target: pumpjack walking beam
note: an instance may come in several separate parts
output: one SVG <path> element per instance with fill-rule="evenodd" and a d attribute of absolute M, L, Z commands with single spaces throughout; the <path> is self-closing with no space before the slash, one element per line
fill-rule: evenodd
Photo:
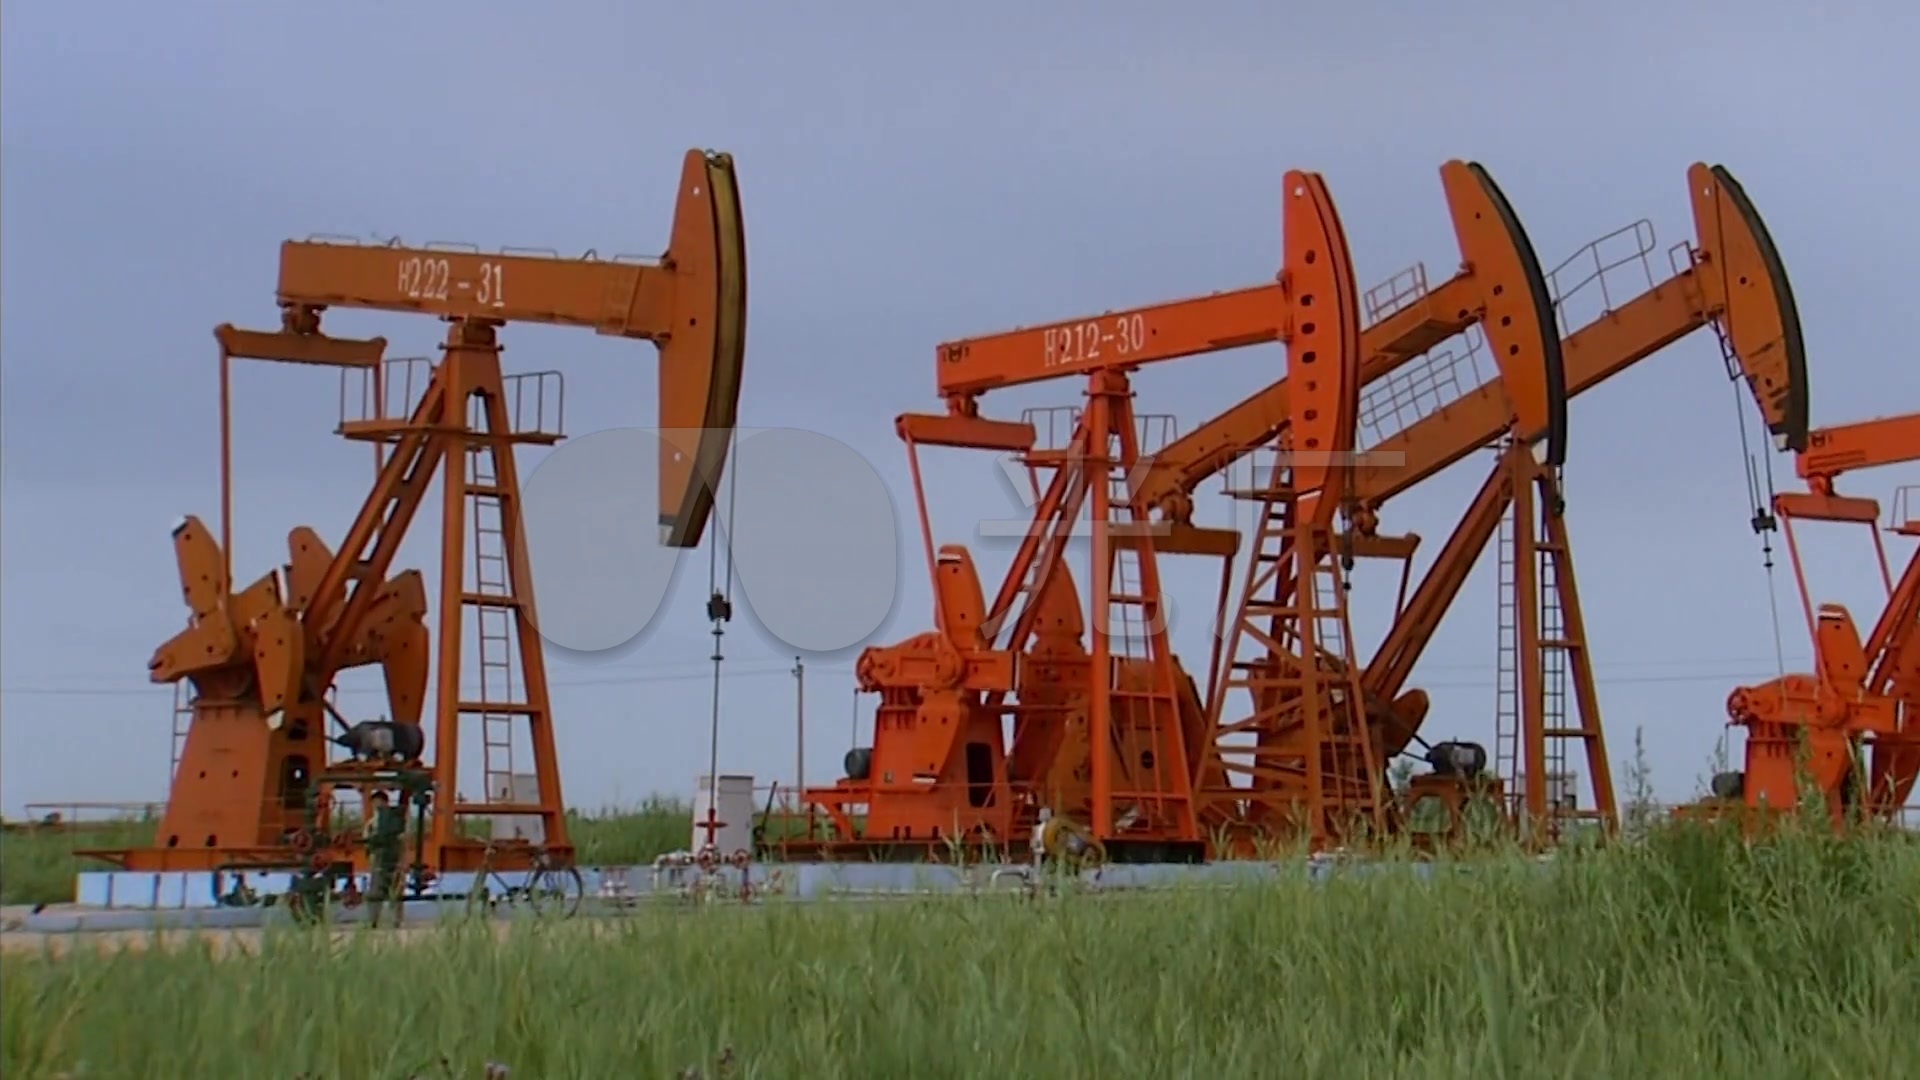
<path fill-rule="evenodd" d="M 1568 397 L 1576 395 L 1701 327 L 1713 327 L 1731 376 L 1747 384 L 1771 433 L 1787 448 L 1805 447 L 1808 388 L 1806 361 L 1791 284 L 1763 222 L 1738 184 L 1722 166 L 1695 165 L 1688 171 L 1698 236 L 1686 269 L 1564 338 L 1561 348 Z M 1398 617 L 1369 665 L 1366 683 L 1371 693 L 1391 698 L 1403 690 L 1417 660 L 1500 521 L 1501 504 L 1483 489 Z M 1504 375 L 1483 393 L 1469 394 L 1371 448 L 1399 451 L 1399 462 L 1368 469 L 1356 477 L 1357 499 L 1374 507 L 1504 435 Z M 1532 443 L 1549 435 L 1545 428 L 1520 429 L 1519 442 Z"/>
<path fill-rule="evenodd" d="M 1510 390 L 1511 423 L 1546 431 L 1545 462 L 1537 462 L 1524 447 L 1502 471 L 1509 499 L 1517 486 L 1525 518 L 1537 480 L 1554 505 L 1553 519 L 1557 522 L 1557 486 L 1553 471 L 1565 454 L 1566 408 L 1565 382 L 1555 317 L 1545 278 L 1516 214 L 1482 171 L 1473 190 L 1483 200 L 1477 205 L 1463 197 L 1453 200 L 1464 250 L 1479 251 L 1484 287 L 1495 300 L 1483 323 L 1503 380 Z M 1286 700 L 1290 695 L 1270 692 L 1256 697 L 1261 706 L 1252 718 L 1227 725 L 1221 721 L 1222 694 L 1211 697 L 1212 723 L 1217 738 L 1235 734 L 1248 725 L 1263 726 L 1263 753 L 1313 763 L 1320 755 L 1305 750 L 1311 730 L 1308 710 Z M 1326 784 L 1309 781 L 1302 793 L 1299 775 L 1254 776 L 1262 827 L 1276 818 L 1275 804 L 1290 793 L 1311 807 L 1311 841 L 1320 846 L 1336 838 L 1328 820 Z M 1346 698 L 1353 702 L 1366 700 L 1350 655 L 1331 656 L 1331 667 L 1354 682 Z M 1349 777 L 1349 784 L 1379 785 L 1383 763 L 1367 745 L 1366 771 Z M 1540 668 L 1540 634 L 1509 646 L 1527 654 L 1526 667 Z M 1306 666 L 1304 662 L 1274 654 L 1263 662 L 1280 670 Z M 1531 758 L 1545 756 L 1538 737 L 1528 739 Z M 1390 709 L 1377 706 L 1369 711 L 1390 722 L 1397 719 Z M 1596 724 L 1593 753 L 1605 764 Z M 1530 728 L 1537 736 L 1545 725 L 1532 714 Z M 1215 682 L 1216 687 L 1234 685 L 1230 675 Z M 1367 551 L 1363 554 L 1387 554 L 1391 551 Z M 1400 556 L 1411 555 L 1411 543 Z"/>
<path fill-rule="evenodd" d="M 1400 753 L 1417 735 L 1425 709 L 1424 694 L 1400 696 L 1418 658 L 1510 504 L 1514 515 L 1513 547 L 1502 554 L 1504 604 L 1501 630 L 1523 654 L 1511 669 L 1503 664 L 1502 709 L 1496 723 L 1496 764 L 1509 782 L 1524 777 L 1524 790 L 1511 793 L 1535 837 L 1555 834 L 1567 817 L 1596 817 L 1606 826 L 1617 822 L 1591 669 L 1556 476 L 1528 448 L 1547 432 L 1522 425 L 1511 430 L 1503 457 L 1510 467 L 1491 476 L 1391 628 L 1364 681 L 1373 699 L 1394 701 L 1388 752 Z M 1696 165 L 1688 172 L 1699 243 L 1688 250 L 1688 269 L 1565 338 L 1566 393 L 1576 394 L 1701 324 L 1714 328 L 1731 376 L 1745 381 L 1775 438 L 1789 447 L 1806 445 L 1807 378 L 1797 312 L 1782 262 L 1746 193 L 1723 167 Z M 1362 498 L 1372 507 L 1464 456 L 1494 433 L 1499 409 L 1488 393 L 1467 396 L 1378 444 L 1403 454 L 1402 464 L 1369 471 L 1361 480 Z M 1546 770 L 1564 771 L 1561 759 L 1568 741 L 1585 743 L 1594 811 L 1547 806 Z M 1519 498 L 1533 476 L 1537 527 Z M 1696 295 L 1688 311 L 1666 301 Z M 1578 709 L 1579 722 L 1567 720 L 1569 703 Z"/>
<path fill-rule="evenodd" d="M 288 242 L 282 247 L 279 296 L 283 310 L 319 312 L 330 306 L 436 315 L 444 319 L 496 324 L 532 323 L 593 329 L 602 335 L 654 341 L 660 350 L 658 381 L 663 436 L 677 453 L 662 453 L 659 479 L 662 544 L 677 548 L 697 547 L 713 505 L 712 480 L 723 470 L 737 411 L 744 354 L 747 289 L 743 223 L 730 155 L 695 150 L 686 154 L 669 246 L 661 258 L 565 259 L 546 254 L 495 254 L 440 248 L 418 250 L 317 241 Z"/>
<path fill-rule="evenodd" d="M 288 566 L 229 596 L 224 553 L 192 519 L 175 536 L 194 625 L 159 650 L 150 666 L 155 682 L 194 681 L 194 714 L 157 847 L 117 853 L 129 869 L 177 870 L 301 860 L 330 843 L 293 827 L 326 754 L 320 735 L 329 721 L 346 726 L 325 700 L 337 672 L 356 663 L 387 662 L 392 720 L 414 724 L 422 711 L 413 680 L 425 681 L 424 592 L 414 571 L 387 580 L 392 560 L 437 471 L 443 486 L 432 836 L 417 858 L 436 871 L 510 869 L 537 859 L 571 859 L 512 447 L 559 440 L 542 404 L 560 405 L 558 372 L 503 376 L 495 330 L 507 322 L 540 322 L 653 341 L 660 348 L 661 522 L 663 543 L 683 549 L 699 543 L 735 418 L 744 354 L 746 253 L 731 157 L 695 150 L 685 156 L 669 249 L 658 260 L 599 260 L 306 241 L 283 244 L 278 292 L 283 324 L 278 334 L 220 329 L 224 355 L 374 368 L 384 342 L 345 342 L 324 336 L 319 319 L 328 306 L 432 314 L 449 323 L 443 357 L 406 415 L 387 416 L 383 389 L 370 416 L 341 419 L 340 434 L 389 447 L 372 492 L 336 554 L 308 528 L 294 530 Z M 479 718 L 489 773 L 513 774 L 492 761 L 516 721 L 529 729 L 537 791 L 530 802 L 517 792 L 475 803 L 458 798 L 461 723 Z M 457 818 L 474 814 L 538 816 L 543 830 L 539 850 L 509 844 L 507 855 L 460 835 Z M 478 619 L 481 688 L 477 701 L 462 694 L 464 615 L 471 608 Z M 364 865 L 364 851 L 342 855 Z"/>
<path fill-rule="evenodd" d="M 1758 211 L 1726 167 L 1696 163 L 1687 171 L 1696 235 L 1682 268 L 1583 327 L 1566 333 L 1561 346 L 1566 397 L 1576 397 L 1699 329 L 1711 327 L 1722 340 L 1730 376 L 1748 383 L 1769 430 L 1785 450 L 1804 447 L 1808 413 L 1808 378 L 1799 318 L 1783 264 Z M 1500 438 L 1508 428 L 1514 402 L 1538 396 L 1507 384 L 1502 374 L 1367 448 L 1378 462 L 1399 454 L 1399 465 L 1366 469 L 1355 478 L 1363 512 Z M 1155 456 L 1138 483 L 1141 496 L 1173 521 L 1185 521 L 1194 491 L 1231 464 L 1277 437 L 1288 423 L 1288 382 L 1280 380 L 1198 427 Z M 1463 306 L 1473 277 L 1466 270 L 1367 329 L 1362 379 L 1370 387 L 1467 327 L 1468 323 L 1442 321 L 1440 314 Z M 1529 442 L 1549 435 L 1551 418 L 1521 418 Z M 1462 254 L 1469 267 L 1482 262 L 1468 247 L 1470 233 L 1462 233 Z M 1457 229 L 1466 203 L 1448 186 Z M 1478 232 L 1491 246 L 1507 242 L 1483 225 Z M 1597 245 L 1575 257 L 1600 259 Z"/>
<path fill-rule="evenodd" d="M 1477 328 L 1507 345 L 1494 344 L 1503 372 L 1510 362 L 1513 336 L 1525 337 L 1536 305 L 1527 275 L 1539 276 L 1531 244 L 1503 192 L 1482 164 L 1454 159 L 1439 170 L 1460 254 L 1459 269 L 1443 283 L 1427 288 L 1424 266 L 1415 264 L 1368 293 L 1366 306 L 1377 316 L 1362 332 L 1361 386 L 1377 385 L 1445 342 Z M 1200 425 L 1156 454 L 1137 479 L 1138 493 L 1170 526 L 1165 551 L 1199 554 L 1227 554 L 1235 548 L 1237 533 L 1192 526 L 1193 495 L 1201 485 L 1256 449 L 1274 443 L 1291 423 L 1290 379 L 1283 378 Z M 1547 401 L 1544 388 L 1525 385 L 1546 377 L 1545 369 L 1535 366 L 1519 372 L 1514 401 Z M 1528 421 L 1543 428 L 1565 419 L 1529 414 Z"/>

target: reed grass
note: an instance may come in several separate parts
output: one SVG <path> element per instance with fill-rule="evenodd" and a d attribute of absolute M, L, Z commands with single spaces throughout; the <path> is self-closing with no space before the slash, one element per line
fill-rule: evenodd
<path fill-rule="evenodd" d="M 205 942 L 174 950 L 0 956 L 0 1074 L 12 1077 L 913 1077 L 1778 1077 L 1911 1075 L 1920 1057 L 1920 847 L 1909 837 L 1869 834 L 1841 839 L 1803 828 L 1751 845 L 1720 829 L 1668 824 L 1636 843 L 1539 862 L 1498 854 L 1423 881 L 1398 873 L 1135 895 L 949 898 L 892 903 L 644 908 L 616 920 L 517 925 L 504 934 L 456 923 L 404 943 L 389 931 L 270 931 L 255 951 L 219 954 Z"/>

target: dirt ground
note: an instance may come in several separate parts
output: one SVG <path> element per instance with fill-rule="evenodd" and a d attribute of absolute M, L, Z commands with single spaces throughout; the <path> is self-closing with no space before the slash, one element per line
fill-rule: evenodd
<path fill-rule="evenodd" d="M 115 951 L 126 950 L 142 951 L 151 948 L 175 949 L 201 941 L 208 942 L 217 956 L 237 952 L 244 956 L 257 950 L 263 931 L 259 928 L 237 929 L 143 930 L 117 930 L 49 933 L 16 929 L 0 930 L 0 953 L 44 952 L 63 957 L 77 950 Z M 409 943 L 422 939 L 434 929 L 434 925 L 422 923 L 398 928 L 379 929 L 361 925 L 345 926 L 331 932 L 334 940 L 341 941 L 356 933 L 374 933 L 391 942 Z M 495 925 L 496 936 L 504 936 L 512 925 L 503 921 Z"/>
<path fill-rule="evenodd" d="M 0 907 L 0 953 L 46 951 L 61 957 L 79 949 L 108 950 L 162 948 L 175 948 L 201 941 L 209 942 L 217 954 L 256 949 L 264 931 L 257 927 L 226 929 L 124 929 L 69 932 L 47 932 L 24 929 L 24 920 L 33 910 L 29 907 Z M 330 931 L 336 942 L 358 933 L 370 933 L 392 942 L 409 943 L 420 940 L 440 926 L 436 919 L 414 917 L 400 927 L 373 927 L 359 921 Z M 653 910 L 673 911 L 684 917 L 724 915 L 747 918 L 778 905 L 722 902 L 711 905 L 674 905 Z M 568 925 L 592 927 L 595 932 L 616 932 L 630 912 L 616 910 L 591 914 L 583 912 Z M 907 896 L 847 898 L 835 903 L 861 906 L 898 903 Z M 516 925 L 512 919 L 499 918 L 490 923 L 495 936 L 504 937 Z M 1124 894 L 1114 893 L 1102 898 L 1111 899 Z"/>
<path fill-rule="evenodd" d="M 140 929 L 95 930 L 74 932 L 47 932 L 24 929 L 22 922 L 32 908 L 0 908 L 0 952 L 13 953 L 46 951 L 59 957 L 81 949 L 106 950 L 143 950 L 155 947 L 172 949 L 202 941 L 209 943 L 217 955 L 237 951 L 248 954 L 258 947 L 263 932 L 262 928 Z M 331 938 L 338 942 L 356 934 L 374 934 L 386 941 L 412 944 L 442 925 L 432 918 L 415 918 L 398 927 L 373 927 L 361 921 L 332 929 Z M 614 932 L 623 921 L 618 913 L 594 916 L 583 915 L 569 922 L 574 926 L 590 926 L 600 932 Z M 490 923 L 496 937 L 505 937 L 516 923 L 503 917 Z M 734 906 L 721 909 L 747 913 L 757 908 Z"/>
<path fill-rule="evenodd" d="M 248 954 L 257 948 L 263 931 L 259 928 L 215 929 L 173 929 L 158 931 L 141 929 L 68 932 L 43 932 L 23 929 L 21 924 L 31 908 L 0 908 L 0 952 L 12 953 L 45 951 L 59 957 L 82 948 L 102 951 L 141 950 L 156 947 L 173 949 L 204 940 L 219 956 L 235 950 Z M 332 932 L 336 941 L 355 933 L 371 932 L 400 943 L 416 941 L 435 928 L 432 922 L 418 922 L 395 928 L 378 929 L 359 924 L 342 927 Z M 495 925 L 496 934 L 505 934 L 512 925 L 503 921 Z"/>

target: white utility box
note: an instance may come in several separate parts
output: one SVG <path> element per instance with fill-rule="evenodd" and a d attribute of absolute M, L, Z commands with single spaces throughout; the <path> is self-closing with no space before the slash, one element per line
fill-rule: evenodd
<path fill-rule="evenodd" d="M 1571 771 L 1560 771 L 1546 773 L 1547 799 L 1549 806 L 1564 812 L 1573 812 L 1579 810 L 1579 774 Z"/>
<path fill-rule="evenodd" d="M 698 775 L 692 815 L 692 840 L 689 850 L 697 852 L 707 843 L 706 824 L 709 806 L 715 806 L 720 827 L 714 833 L 714 842 L 722 858 L 731 857 L 735 851 L 745 850 L 751 852 L 753 819 L 756 811 L 752 776 L 721 774 L 718 779 L 718 792 L 716 798 L 711 776 Z"/>
<path fill-rule="evenodd" d="M 489 801 L 497 803 L 531 805 L 541 801 L 536 773 L 516 773 L 509 776 L 497 774 L 490 778 Z M 544 843 L 544 829 L 540 815 L 491 814 L 490 823 L 492 840 L 499 841 L 522 839 L 537 845 Z"/>

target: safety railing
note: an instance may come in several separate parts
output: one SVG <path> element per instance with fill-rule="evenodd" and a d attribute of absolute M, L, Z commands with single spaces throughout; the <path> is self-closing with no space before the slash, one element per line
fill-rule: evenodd
<path fill-rule="evenodd" d="M 1481 364 L 1487 353 L 1484 335 L 1476 323 L 1452 339 L 1366 386 L 1359 405 L 1359 446 L 1374 447 L 1485 384 L 1493 375 L 1493 364 Z"/>
<path fill-rule="evenodd" d="M 1909 534 L 1920 534 L 1920 485 L 1901 485 L 1894 490 L 1889 506 L 1888 530 Z"/>
<path fill-rule="evenodd" d="M 1415 263 L 1365 291 L 1362 296 L 1364 325 L 1369 327 L 1389 317 L 1425 296 L 1429 290 L 1425 263 Z"/>
<path fill-rule="evenodd" d="M 1035 432 L 1034 449 L 1044 451 L 1061 451 L 1071 444 L 1081 419 L 1082 406 L 1033 406 L 1022 411 L 1021 422 L 1033 425 Z M 1158 453 L 1179 439 L 1178 419 L 1171 414 L 1149 413 L 1135 413 L 1134 418 L 1136 443 L 1140 456 L 1151 456 Z"/>
<path fill-rule="evenodd" d="M 555 369 L 505 375 L 502 380 L 509 431 L 516 436 L 537 436 L 549 439 L 558 439 L 564 436 L 565 387 L 562 374 Z M 480 405 L 479 399 L 475 399 L 474 405 Z"/>
<path fill-rule="evenodd" d="M 1043 451 L 1056 451 L 1064 449 L 1071 443 L 1078 425 L 1081 411 L 1079 406 L 1045 406 L 1023 409 L 1020 422 L 1033 426 L 1035 433 L 1033 449 Z"/>
<path fill-rule="evenodd" d="M 1177 419 L 1171 414 L 1147 413 L 1136 413 L 1134 418 L 1136 431 L 1136 444 L 1139 455 L 1144 456 L 1156 455 L 1177 440 L 1179 435 Z"/>
<path fill-rule="evenodd" d="M 411 417 L 431 382 L 436 364 L 428 357 L 396 357 L 385 359 L 379 369 L 341 369 L 338 408 L 338 430 L 374 422 L 399 426 Z M 565 387 L 563 374 L 556 369 L 503 375 L 501 382 L 509 434 L 524 439 L 554 441 L 564 437 Z M 487 430 L 484 399 L 476 396 L 467 402 L 468 422 L 477 430 Z"/>
<path fill-rule="evenodd" d="M 5 822 L 1 828 L 10 833 L 43 832 L 68 834 L 143 828 L 151 828 L 164 812 L 165 802 L 72 801 L 52 803 L 29 803 L 24 807 L 25 815 L 22 820 Z"/>
<path fill-rule="evenodd" d="M 1658 242 L 1651 222 L 1642 219 L 1603 235 L 1583 246 L 1545 275 L 1562 338 L 1616 311 L 1621 304 L 1653 288 L 1656 283 L 1650 257 Z"/>
<path fill-rule="evenodd" d="M 403 242 L 399 236 L 362 238 L 353 235 L 323 232 L 310 234 L 303 239 L 306 243 L 348 246 L 487 254 L 488 250 L 477 244 L 461 241 L 430 241 L 414 247 Z M 511 257 L 552 259 L 556 261 L 607 262 L 641 265 L 659 265 L 659 255 L 635 254 L 616 254 L 602 259 L 595 249 L 589 249 L 577 256 L 567 256 L 550 247 L 503 246 L 490 252 Z"/>
<path fill-rule="evenodd" d="M 338 415 L 338 430 L 345 430 L 349 425 L 376 422 L 400 423 L 411 416 L 431 379 L 435 363 L 426 356 L 387 357 L 378 368 L 340 369 Z"/>
<path fill-rule="evenodd" d="M 183 754 L 194 710 L 194 694 L 191 680 L 182 679 L 173 684 L 172 693 L 173 698 L 172 715 L 171 754 L 169 770 L 169 783 L 177 772 L 179 762 Z"/>

